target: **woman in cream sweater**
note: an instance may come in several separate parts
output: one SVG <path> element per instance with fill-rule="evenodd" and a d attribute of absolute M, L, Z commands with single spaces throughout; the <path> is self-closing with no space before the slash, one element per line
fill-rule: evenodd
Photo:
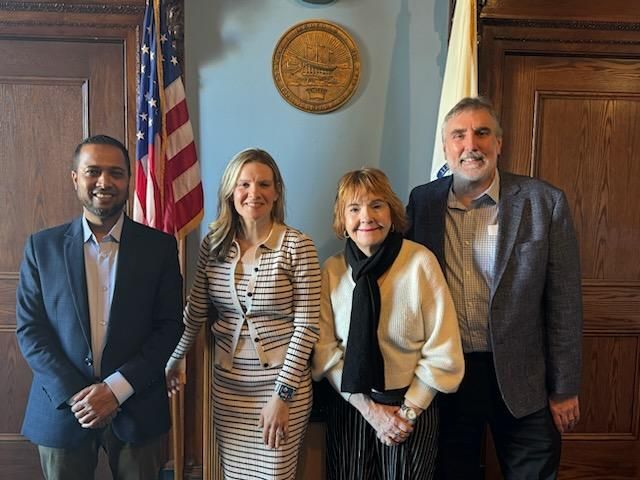
<path fill-rule="evenodd" d="M 456 314 L 444 277 L 435 256 L 424 247 L 401 237 L 407 223 L 403 206 L 382 171 L 370 167 L 346 173 L 340 180 L 334 210 L 334 230 L 339 237 L 346 238 L 345 250 L 325 261 L 322 274 L 320 338 L 314 349 L 313 375 L 316 380 L 326 377 L 338 394 L 328 407 L 327 462 L 328 479 L 361 480 L 380 478 L 387 480 L 429 479 L 433 477 L 437 444 L 438 423 L 437 406 L 434 402 L 437 392 L 454 392 L 463 377 L 464 365 Z"/>

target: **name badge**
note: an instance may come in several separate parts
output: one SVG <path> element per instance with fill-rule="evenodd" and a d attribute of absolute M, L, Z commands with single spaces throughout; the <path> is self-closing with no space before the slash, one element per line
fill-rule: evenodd
<path fill-rule="evenodd" d="M 498 224 L 493 224 L 495 225 L 488 225 L 487 228 L 487 232 L 489 236 L 497 236 L 498 234 Z"/>

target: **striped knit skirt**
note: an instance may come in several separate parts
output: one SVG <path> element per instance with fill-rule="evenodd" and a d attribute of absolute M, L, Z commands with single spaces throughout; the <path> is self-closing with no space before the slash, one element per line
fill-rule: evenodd
<path fill-rule="evenodd" d="M 216 439 L 225 480 L 295 480 L 300 448 L 306 431 L 312 403 L 312 390 L 310 372 L 308 368 L 300 385 L 289 406 L 289 416 L 288 441 L 278 449 L 269 449 L 263 444 L 262 429 L 258 426 L 261 411 L 273 394 L 275 382 L 281 367 L 263 369 L 249 337 L 242 335 L 239 340 L 231 371 L 225 371 L 216 367 L 214 371 L 213 398 Z"/>
<path fill-rule="evenodd" d="M 327 480 L 428 480 L 434 478 L 435 464 L 437 450 L 439 421 L 436 400 L 418 418 L 412 434 L 405 442 L 396 446 L 388 447 L 378 440 L 375 431 L 355 408 L 334 392 L 327 409 Z"/>

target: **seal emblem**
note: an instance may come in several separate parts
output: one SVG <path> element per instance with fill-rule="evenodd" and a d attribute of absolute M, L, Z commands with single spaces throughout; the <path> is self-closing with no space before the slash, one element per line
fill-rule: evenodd
<path fill-rule="evenodd" d="M 337 109 L 347 102 L 354 93 L 358 83 L 360 74 L 360 62 L 358 50 L 354 42 L 345 30 L 333 23 L 323 20 L 310 20 L 295 25 L 283 34 L 277 44 L 273 54 L 272 67 L 273 78 L 279 92 L 287 102 L 301 110 L 313 113 L 326 113 Z"/>

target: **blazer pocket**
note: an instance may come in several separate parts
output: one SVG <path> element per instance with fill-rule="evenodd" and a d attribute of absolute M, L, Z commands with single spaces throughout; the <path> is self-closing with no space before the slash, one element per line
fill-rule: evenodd
<path fill-rule="evenodd" d="M 532 241 L 516 244 L 514 248 L 515 255 L 519 262 L 523 262 L 529 264 L 534 263 L 540 266 L 546 263 L 548 248 L 548 242 L 545 240 L 532 240 Z"/>
<path fill-rule="evenodd" d="M 546 250 L 547 241 L 543 239 L 539 240 L 533 240 L 516 244 L 514 248 L 515 248 L 516 253 L 525 253 L 531 251 L 539 250 L 544 249 Z"/>

